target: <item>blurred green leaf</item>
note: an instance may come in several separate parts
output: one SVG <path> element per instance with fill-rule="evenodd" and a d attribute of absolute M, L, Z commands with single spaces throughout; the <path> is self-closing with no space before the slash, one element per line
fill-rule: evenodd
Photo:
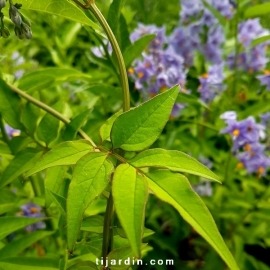
<path fill-rule="evenodd" d="M 112 173 L 113 167 L 111 163 L 106 160 L 107 156 L 107 153 L 95 152 L 97 153 L 91 153 L 81 158 L 76 164 L 73 174 L 71 182 L 69 186 L 67 201 L 67 233 L 68 249 L 73 252 L 77 238 L 77 235 L 81 226 L 83 214 L 86 209 L 89 205 L 95 198 L 101 194 L 108 184 L 110 179 L 110 174 Z"/>
<path fill-rule="evenodd" d="M 23 217 L 16 217 L 7 216 L 3 217 L 0 217 L 0 240 L 12 233 L 27 226 L 43 220 L 43 218 L 39 218 Z"/>
<path fill-rule="evenodd" d="M 81 227 L 82 232 L 83 231 L 86 231 L 98 233 L 102 233 L 103 231 L 104 218 L 100 216 L 96 215 L 97 216 L 91 216 L 84 219 L 83 220 Z"/>
<path fill-rule="evenodd" d="M 182 152 L 174 150 L 156 149 L 150 149 L 142 152 L 138 154 L 133 158 L 129 161 L 133 166 L 138 167 L 154 167 L 167 168 L 173 171 L 184 172 L 200 176 L 209 179 L 219 182 L 219 177 L 215 175 L 212 171 L 198 161 L 186 154 Z"/>
<path fill-rule="evenodd" d="M 44 238 L 53 234 L 55 232 L 51 231 L 38 231 L 34 232 L 31 232 L 33 233 L 24 236 L 16 240 L 14 240 L 10 243 L 9 243 L 1 249 L 0 256 L 0 261 L 2 258 L 6 258 L 14 256 L 20 253 L 26 249 L 28 247 L 29 247 L 34 244 L 38 241 Z M 1 262 L 0 264 L 1 266 Z"/>
<path fill-rule="evenodd" d="M 84 262 L 79 262 L 72 266 L 67 269 L 68 270 L 98 270 L 97 266 L 92 262 L 90 261 L 82 261 Z"/>
<path fill-rule="evenodd" d="M 27 9 L 44 12 L 55 15 L 61 16 L 67 19 L 75 21 L 94 28 L 96 29 L 100 29 L 100 27 L 93 22 L 86 16 L 82 10 L 75 5 L 72 1 L 62 0 L 57 0 L 57 3 L 53 0 L 47 0 L 46 2 L 42 0 L 28 1 L 30 0 L 20 0 L 20 4 L 22 4 L 22 9 Z"/>
<path fill-rule="evenodd" d="M 113 179 L 112 192 L 115 207 L 117 215 L 119 219 L 129 241 L 132 249 L 136 257 L 139 258 L 141 257 L 141 246 L 143 233 L 144 223 L 145 208 L 148 196 L 148 186 L 145 178 L 141 176 L 136 174 L 136 169 L 128 164 L 121 164 L 116 168 Z"/>
<path fill-rule="evenodd" d="M 224 242 L 210 213 L 201 199 L 193 190 L 187 179 L 182 175 L 164 170 L 160 170 L 155 172 L 146 174 L 149 182 L 149 187 L 158 198 L 174 206 L 185 220 L 211 245 L 232 270 L 239 270 L 237 265 L 229 250 Z"/>
<path fill-rule="evenodd" d="M 260 16 L 270 13 L 270 3 L 261 3 L 263 4 L 253 5 L 251 6 L 246 9 L 245 8 L 244 17 L 247 18 Z"/>
<path fill-rule="evenodd" d="M 128 47 L 126 48 L 123 54 L 124 59 L 126 67 L 128 68 L 132 63 L 134 60 L 138 58 L 147 47 L 151 41 L 152 41 L 155 36 L 154 34 L 148 34 L 150 35 L 146 35 L 137 40 L 132 44 Z"/>
<path fill-rule="evenodd" d="M 74 69 L 51 67 L 53 68 L 47 68 L 43 70 L 34 71 L 25 75 L 19 80 L 19 84 L 18 87 L 23 90 L 29 92 L 40 91 L 49 87 L 51 87 L 54 85 L 77 80 L 78 79 L 89 79 L 91 76 L 87 74 L 82 73 Z"/>
<path fill-rule="evenodd" d="M 6 270 L 14 270 L 18 269 L 23 270 L 58 270 L 58 260 L 56 259 L 48 258 L 28 257 L 9 257 L 11 258 L 7 258 L 1 259 L 0 266 L 1 267 Z"/>
<path fill-rule="evenodd" d="M 0 179 L 0 188 L 7 185 L 17 178 L 18 177 L 33 167 L 33 166 L 41 156 L 42 154 L 43 153 L 33 148 L 26 148 L 17 154 L 11 162 L 3 173 Z"/>
<path fill-rule="evenodd" d="M 0 78 L 0 112 L 7 123 L 14 128 L 21 129 L 22 127 L 22 123 L 21 125 L 19 114 L 20 116 L 20 99 L 17 94 L 11 91 L 9 87 L 4 80 Z"/>
<path fill-rule="evenodd" d="M 111 140 L 113 144 L 114 149 L 121 148 L 128 151 L 140 151 L 148 147 L 155 142 L 168 120 L 172 110 L 174 103 L 179 92 L 179 88 L 180 87 L 176 86 L 163 93 L 156 96 L 152 99 L 131 110 L 120 115 L 115 121 L 112 128 L 111 135 Z"/>
<path fill-rule="evenodd" d="M 65 132 L 63 136 L 63 137 L 65 141 L 70 140 L 74 140 L 78 131 L 85 123 L 89 117 L 92 110 L 93 109 L 89 109 L 84 112 L 80 114 L 73 119 L 71 121 L 66 127 Z"/>
<path fill-rule="evenodd" d="M 100 130 L 100 134 L 102 141 L 109 140 L 110 140 L 110 135 L 112 127 L 113 124 L 115 120 L 118 116 L 122 114 L 122 111 L 120 111 L 118 112 L 113 115 L 108 119 L 106 121 L 101 127 Z"/>
<path fill-rule="evenodd" d="M 66 199 L 57 194 L 50 190 L 48 190 L 48 193 L 51 194 L 52 198 L 52 199 L 55 203 L 58 208 L 59 208 L 63 215 L 64 214 L 65 216 L 66 210 Z"/>
<path fill-rule="evenodd" d="M 84 140 L 80 140 L 76 141 L 70 142 L 65 142 L 60 144 L 47 153 L 27 172 L 26 177 L 50 167 L 65 165 L 73 165 L 83 156 L 92 151 L 93 151 L 93 148 L 88 141 Z"/>

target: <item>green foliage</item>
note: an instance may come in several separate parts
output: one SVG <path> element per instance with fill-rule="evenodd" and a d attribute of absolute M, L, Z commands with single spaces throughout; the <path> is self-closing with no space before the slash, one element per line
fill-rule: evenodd
<path fill-rule="evenodd" d="M 120 221 L 124 229 L 133 251 L 136 257 L 139 258 L 141 257 L 141 240 L 143 233 L 143 229 L 145 208 L 147 200 L 148 194 L 148 188 L 147 183 L 144 177 L 136 174 L 136 169 L 127 164 L 120 164 L 116 169 L 114 175 L 112 189 L 112 193 L 117 214 Z"/>
<path fill-rule="evenodd" d="M 112 171 L 112 164 L 106 160 L 108 154 L 104 153 L 90 153 L 79 160 L 76 164 L 69 189 L 67 201 L 67 234 L 68 250 L 73 251 L 75 247 L 76 238 L 81 225 L 82 216 L 84 212 L 89 205 L 95 198 L 101 194 L 108 184 L 110 179 L 110 175 Z"/>
<path fill-rule="evenodd" d="M 146 167 L 154 167 L 167 168 L 173 171 L 190 173 L 204 177 L 219 182 L 219 178 L 205 166 L 200 163 L 196 160 L 186 154 L 179 151 L 160 149 L 151 149 L 142 152 L 135 156 L 130 162 L 134 166 L 139 168 Z"/>
<path fill-rule="evenodd" d="M 112 128 L 111 135 L 111 139 L 114 149 L 121 148 L 124 150 L 133 151 L 140 151 L 152 145 L 157 139 L 169 118 L 170 114 L 179 90 L 177 86 L 157 96 L 149 101 L 138 107 L 120 115 L 115 121 Z M 132 126 L 127 124 L 132 123 Z"/>

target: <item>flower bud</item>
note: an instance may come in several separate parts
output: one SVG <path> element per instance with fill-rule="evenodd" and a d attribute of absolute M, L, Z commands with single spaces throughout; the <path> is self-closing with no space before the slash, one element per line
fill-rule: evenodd
<path fill-rule="evenodd" d="M 0 9 L 4 8 L 6 4 L 6 0 L 0 0 Z"/>
<path fill-rule="evenodd" d="M 24 39 L 25 37 L 24 33 L 23 32 L 21 27 L 19 26 L 15 26 L 14 31 L 16 36 L 20 39 Z"/>
<path fill-rule="evenodd" d="M 4 38 L 8 38 L 10 36 L 10 32 L 9 32 L 8 28 L 4 27 L 1 29 L 1 36 Z"/>
<path fill-rule="evenodd" d="M 9 14 L 10 18 L 15 25 L 20 26 L 22 22 L 22 19 L 20 14 L 18 10 L 14 5 L 10 5 Z"/>
<path fill-rule="evenodd" d="M 31 27 L 31 24 L 29 20 L 27 19 L 21 14 L 22 21 L 27 25 L 30 27 Z M 0 1 L 1 1 L 2 0 L 0 0 Z"/>
<path fill-rule="evenodd" d="M 27 39 L 31 39 L 32 37 L 32 33 L 31 29 L 27 24 L 23 22 L 21 28 L 25 38 Z"/>

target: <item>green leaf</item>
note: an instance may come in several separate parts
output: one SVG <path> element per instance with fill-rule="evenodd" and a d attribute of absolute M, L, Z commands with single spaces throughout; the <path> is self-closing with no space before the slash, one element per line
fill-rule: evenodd
<path fill-rule="evenodd" d="M 93 148 L 88 141 L 84 140 L 79 140 L 77 141 L 69 142 L 65 142 L 60 144 L 47 153 L 36 163 L 32 169 L 27 172 L 26 177 L 28 177 L 33 174 L 43 170 L 50 167 L 68 165 L 73 165 L 83 156 L 92 151 L 93 151 Z"/>
<path fill-rule="evenodd" d="M 117 215 L 125 232 L 134 253 L 137 258 L 141 257 L 141 245 L 143 233 L 144 223 L 144 216 L 145 208 L 148 196 L 148 186 L 145 178 L 141 176 L 136 174 L 136 169 L 128 164 L 121 164 L 116 168 L 113 179 L 112 189 L 112 193 L 115 207 Z"/>
<path fill-rule="evenodd" d="M 124 112 L 120 111 L 118 112 L 113 115 L 108 119 L 106 121 L 101 127 L 100 130 L 100 134 L 102 141 L 109 140 L 110 140 L 110 135 L 112 127 L 113 124 L 117 117 L 123 113 Z"/>
<path fill-rule="evenodd" d="M 7 216 L 3 217 L 0 217 L 0 240 L 12 233 L 27 226 L 43 220 L 43 218 L 38 218 L 20 217 L 12 217 Z"/>
<path fill-rule="evenodd" d="M 37 152 L 39 151 L 33 148 L 26 148 L 18 153 L 10 163 L 6 169 L 3 173 L 1 178 L 0 179 L 0 188 L 10 183 L 18 177 L 33 167 L 33 166 L 41 156 L 43 152 Z"/>
<path fill-rule="evenodd" d="M 89 109 L 84 112 L 80 114 L 73 119 L 71 121 L 66 127 L 65 133 L 64 133 L 63 137 L 65 141 L 70 140 L 74 140 L 76 137 L 78 131 L 85 123 L 89 117 L 92 109 L 90 111 Z"/>
<path fill-rule="evenodd" d="M 132 63 L 134 60 L 138 58 L 147 47 L 151 41 L 152 41 L 155 36 L 154 34 L 148 34 L 150 35 L 146 35 L 141 38 L 137 40 L 124 51 L 123 55 L 126 67 L 128 68 Z"/>
<path fill-rule="evenodd" d="M 86 231 L 98 233 L 102 233 L 103 231 L 104 218 L 100 216 L 96 215 L 97 216 L 92 216 L 84 219 L 82 223 L 81 228 L 82 231 Z"/>
<path fill-rule="evenodd" d="M 262 15 L 269 14 L 270 12 L 270 3 L 262 3 L 264 4 L 253 5 L 245 10 L 244 17 L 246 18 L 262 16 Z"/>
<path fill-rule="evenodd" d="M 47 146 L 52 142 L 57 139 L 60 126 L 60 120 L 55 117 L 49 113 L 46 113 L 44 117 L 41 120 L 37 128 L 37 135 L 40 140 L 46 143 L 46 147 Z M 52 108 L 61 113 L 63 111 L 64 103 L 60 100 L 52 106 Z"/>
<path fill-rule="evenodd" d="M 210 170 L 205 166 L 193 158 L 186 154 L 182 152 L 174 150 L 156 149 L 150 149 L 140 153 L 130 160 L 129 163 L 136 167 L 154 167 L 167 168 L 173 171 L 190 173 L 191 174 L 197 175 L 202 177 L 220 182 L 218 177 Z"/>
<path fill-rule="evenodd" d="M 66 199 L 50 190 L 48 190 L 48 193 L 52 195 L 51 196 L 52 199 L 58 207 L 62 213 L 63 214 L 65 215 L 66 213 Z"/>
<path fill-rule="evenodd" d="M 13 241 L 5 246 L 0 250 L 0 259 L 14 256 L 20 253 L 26 249 L 28 247 L 29 247 L 38 241 L 44 238 L 53 234 L 55 232 L 51 231 L 36 231 L 26 235 L 18 239 Z"/>
<path fill-rule="evenodd" d="M 23 124 L 29 132 L 30 134 L 34 134 L 34 132 L 36 128 L 39 117 L 39 113 L 40 111 L 39 107 L 36 106 L 29 102 L 28 101 L 23 110 L 22 115 L 22 122 Z"/>
<path fill-rule="evenodd" d="M 91 77 L 90 76 L 73 69 L 61 68 L 57 68 L 53 67 L 55 68 L 45 68 L 47 69 L 32 72 L 25 75 L 20 79 L 18 87 L 23 90 L 31 93 L 38 90 L 39 91 L 49 87 L 51 87 L 54 85 L 60 84 L 65 82 L 74 81 L 77 79 L 88 79 Z"/>
<path fill-rule="evenodd" d="M 168 120 L 172 110 L 174 103 L 179 92 L 179 86 L 176 86 L 163 93 L 156 96 L 152 99 L 133 109 L 120 115 L 115 121 L 112 128 L 111 135 L 111 139 L 114 148 L 121 148 L 128 151 L 140 151 L 150 146 L 157 139 L 165 125 Z"/>
<path fill-rule="evenodd" d="M 130 269 L 130 266 L 135 265 L 136 265 L 136 259 L 134 258 L 134 254 L 132 248 L 129 246 L 125 246 L 123 247 L 114 249 L 114 250 L 109 253 L 108 258 L 108 265 L 111 267 L 108 267 L 112 270 L 125 270 Z M 142 244 L 144 250 L 147 245 L 148 244 Z"/>
<path fill-rule="evenodd" d="M 182 92 L 181 91 L 178 95 L 177 100 L 176 98 L 176 103 L 186 103 L 190 104 L 199 105 L 207 109 L 210 109 L 207 104 L 206 104 L 197 97 L 196 97 L 192 95 L 186 94 Z"/>
<path fill-rule="evenodd" d="M 120 45 L 121 45 L 120 26 L 120 20 L 121 10 L 126 0 L 114 0 L 110 6 L 109 10 L 108 15 L 107 21 L 111 28 L 119 44 Z"/>
<path fill-rule="evenodd" d="M 58 270 L 58 261 L 57 259 L 47 258 L 27 257 L 11 257 L 9 258 L 1 259 L 0 265 L 2 269 L 9 270 L 17 270 L 15 269 L 24 270 Z"/>
<path fill-rule="evenodd" d="M 158 198 L 170 204 L 176 208 L 184 219 L 213 247 L 232 270 L 239 270 L 239 269 L 235 261 L 223 240 L 209 211 L 201 199 L 193 190 L 187 179 L 182 175 L 165 170 L 161 170 L 153 173 L 148 173 L 147 176 L 150 188 Z"/>
<path fill-rule="evenodd" d="M 69 188 L 67 200 L 67 233 L 68 249 L 73 252 L 77 238 L 77 235 L 80 228 L 84 212 L 89 205 L 96 197 L 100 195 L 109 183 L 110 174 L 112 173 L 113 167 L 111 163 L 106 160 L 108 154 L 99 152 L 94 152 L 96 153 L 91 153 L 85 156 L 78 161 L 75 167 L 72 178 Z"/>
<path fill-rule="evenodd" d="M 22 4 L 22 9 L 27 9 L 44 12 L 55 15 L 64 17 L 64 18 L 78 22 L 82 24 L 87 25 L 96 29 L 100 29 L 100 27 L 90 20 L 81 9 L 80 9 L 74 4 L 70 1 L 64 0 L 46 0 L 48 1 L 38 0 L 33 1 L 25 0 L 20 0 L 20 4 Z"/>
<path fill-rule="evenodd" d="M 0 215 L 1 215 L 10 211 L 11 211 L 17 207 L 16 204 L 12 203 L 3 203 L 5 204 L 0 204 Z"/>
<path fill-rule="evenodd" d="M 20 111 L 20 99 L 17 94 L 11 91 L 9 87 L 4 80 L 0 78 L 0 111 L 3 117 L 8 124 L 14 128 L 21 129 L 22 125 L 19 119 Z"/>
<path fill-rule="evenodd" d="M 121 50 L 122 51 L 124 51 L 127 47 L 131 45 L 130 36 L 128 29 L 128 26 L 124 16 L 121 13 L 119 20 L 119 34 L 120 38 L 119 43 Z"/>
<path fill-rule="evenodd" d="M 64 179 L 63 179 L 66 169 L 67 168 L 58 166 L 56 167 L 48 168 L 46 171 L 45 185 L 45 191 L 46 199 L 45 204 L 46 208 L 49 208 L 53 200 L 54 201 L 55 201 L 51 192 L 58 194 L 58 192 L 63 184 Z"/>
<path fill-rule="evenodd" d="M 267 36 L 263 36 L 256 39 L 251 42 L 251 47 L 254 47 L 269 40 L 270 40 L 270 35 L 265 35 Z"/>
<path fill-rule="evenodd" d="M 90 261 L 82 261 L 84 262 L 79 262 L 72 266 L 67 269 L 68 270 L 98 270 L 97 266 L 92 262 Z"/>

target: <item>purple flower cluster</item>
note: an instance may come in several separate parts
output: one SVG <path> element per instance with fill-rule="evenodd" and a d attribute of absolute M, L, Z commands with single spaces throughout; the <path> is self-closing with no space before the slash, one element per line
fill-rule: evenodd
<path fill-rule="evenodd" d="M 222 61 L 222 53 L 221 46 L 225 40 L 225 34 L 214 15 L 204 6 L 202 1 L 198 0 L 182 0 L 181 3 L 180 22 L 181 22 L 180 26 L 175 29 L 169 39 L 171 44 L 175 51 L 185 59 L 185 66 L 192 66 L 195 52 L 198 51 L 204 55 L 206 59 L 214 64 L 220 64 Z M 218 1 L 210 0 L 207 2 L 220 12 L 224 16 L 228 19 L 231 19 L 233 15 L 233 5 L 228 1 Z M 205 36 L 205 39 L 201 38 Z"/>
<path fill-rule="evenodd" d="M 128 73 L 135 83 L 135 88 L 142 93 L 144 100 L 146 100 L 167 89 L 177 84 L 181 86 L 183 92 L 186 81 L 186 72 L 183 65 L 184 59 L 175 53 L 172 47 L 167 44 L 167 38 L 165 34 L 165 27 L 159 28 L 153 25 L 147 26 L 139 24 L 139 27 L 131 35 L 131 41 L 135 41 L 146 34 L 156 34 L 156 36 L 150 44 L 147 50 L 143 54 L 141 59 L 135 61 L 132 68 L 129 68 Z M 183 108 L 183 104 L 176 104 L 173 109 L 172 116 L 174 117 L 178 116 L 179 112 Z"/>
<path fill-rule="evenodd" d="M 247 71 L 250 73 L 257 71 L 263 70 L 267 64 L 268 60 L 266 53 L 266 47 L 270 42 L 265 42 L 253 47 L 251 45 L 252 41 L 262 36 L 269 35 L 269 31 L 265 30 L 261 25 L 259 19 L 250 19 L 246 21 L 239 24 L 238 29 L 238 40 L 243 47 L 244 47 L 244 51 L 237 55 L 237 60 L 234 53 L 228 56 L 227 62 L 228 66 L 232 69 L 236 67 L 241 70 Z M 263 80 L 260 76 L 258 79 Z"/>
<path fill-rule="evenodd" d="M 22 215 L 31 218 L 37 218 L 44 217 L 44 215 L 45 214 L 41 213 L 41 208 L 40 206 L 33 203 L 29 203 L 29 204 L 22 205 L 20 208 L 22 211 Z M 46 225 L 43 221 L 39 221 L 39 222 L 29 225 L 25 227 L 26 231 L 31 232 L 32 232 L 39 229 L 43 229 L 47 226 Z"/>
<path fill-rule="evenodd" d="M 199 77 L 200 85 L 198 89 L 200 93 L 200 97 L 204 102 L 208 103 L 210 102 L 218 95 L 224 90 L 223 83 L 224 76 L 223 73 L 223 65 L 214 65 L 210 67 L 209 68 L 209 73 L 206 73 Z"/>
<path fill-rule="evenodd" d="M 251 116 L 241 121 L 237 121 L 237 116 L 235 112 L 226 112 L 220 117 L 224 119 L 227 125 L 220 133 L 223 134 L 230 134 L 233 141 L 233 152 L 240 162 L 238 165 L 238 168 L 245 167 L 249 173 L 256 173 L 261 176 L 266 174 L 267 170 L 270 166 L 270 158 L 266 155 L 265 151 L 265 147 L 260 141 L 260 139 L 264 139 L 265 135 L 265 128 L 262 124 L 257 124 L 254 118 Z"/>

